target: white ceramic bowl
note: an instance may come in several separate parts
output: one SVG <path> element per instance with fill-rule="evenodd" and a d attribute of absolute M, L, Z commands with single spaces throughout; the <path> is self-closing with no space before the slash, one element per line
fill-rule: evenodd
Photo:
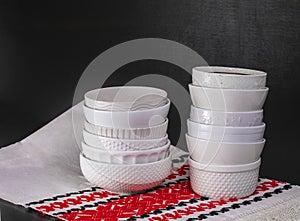
<path fill-rule="evenodd" d="M 167 96 L 167 92 L 161 89 L 151 87 L 135 86 L 124 86 L 120 87 L 109 87 L 105 88 L 97 89 L 90 91 L 85 94 L 85 105 L 94 109 L 114 111 L 123 111 L 134 110 L 149 109 L 161 106 L 165 104 Z"/>
<path fill-rule="evenodd" d="M 143 164 L 131 164 L 131 165 L 103 163 L 91 160 L 80 154 L 80 164 L 82 172 L 85 178 L 92 184 L 110 191 L 114 192 L 118 192 L 127 193 L 143 191 L 159 185 L 165 178 L 169 176 L 171 169 L 172 162 L 170 154 L 167 158 L 162 160 L 151 163 Z"/>
<path fill-rule="evenodd" d="M 238 198 L 242 198 L 250 195 L 254 192 L 258 182 L 259 169 L 261 160 L 249 164 L 226 166 L 217 165 L 212 165 L 202 164 L 193 160 L 194 159 L 189 158 L 190 172 L 191 187 L 197 194 L 214 199 L 227 199 L 235 197 Z"/>
<path fill-rule="evenodd" d="M 139 150 L 133 151 L 125 150 L 127 151 L 121 150 L 108 150 L 103 148 L 95 147 L 86 144 L 86 143 L 82 142 L 82 151 L 84 155 L 91 159 L 99 162 L 119 164 L 140 164 L 149 163 L 161 160 L 165 158 L 168 154 L 170 147 L 170 141 L 168 141 L 167 144 L 161 147 L 145 150 Z"/>
<path fill-rule="evenodd" d="M 145 150 L 163 146 L 167 144 L 168 139 L 168 135 L 163 136 L 165 137 L 154 139 L 147 139 L 143 140 L 131 139 L 127 139 L 113 138 L 100 136 L 87 132 L 89 131 L 83 130 L 83 136 L 85 143 L 91 146 L 96 147 L 97 147 L 108 150 Z"/>
<path fill-rule="evenodd" d="M 217 142 L 200 139 L 192 137 L 186 134 L 187 145 L 191 158 L 196 161 L 205 164 L 230 165 L 247 164 L 252 163 L 259 160 L 261 154 L 265 143 L 265 139 L 259 142 L 249 143 L 237 143 Z"/>
<path fill-rule="evenodd" d="M 168 102 L 164 105 L 156 108 L 143 110 L 129 111 L 104 111 L 93 109 L 84 105 L 83 107 L 85 116 L 87 121 L 95 125 L 106 127 L 119 128 L 146 128 L 146 127 L 158 125 L 164 122 L 167 117 L 170 106 L 170 100 L 167 98 Z"/>
<path fill-rule="evenodd" d="M 193 84 L 205 87 L 217 88 L 238 89 L 256 89 L 265 88 L 266 84 L 267 73 L 262 71 L 240 68 L 225 67 L 211 66 L 213 67 L 207 66 L 200 67 L 194 67 L 192 71 L 192 78 Z"/>
<path fill-rule="evenodd" d="M 204 109 L 198 108 L 191 104 L 190 118 L 192 121 L 203 124 L 207 124 L 225 126 L 233 126 L 237 127 L 244 126 L 257 126 L 262 124 L 263 116 L 263 110 L 252 111 L 242 112 L 233 112 L 215 111 Z"/>
<path fill-rule="evenodd" d="M 206 109 L 218 111 L 239 112 L 248 111 L 253 111 L 262 109 L 268 93 L 269 88 L 255 89 L 251 90 L 235 89 L 223 89 L 203 87 L 193 85 L 189 83 L 189 88 L 193 105 L 199 108 Z"/>
<path fill-rule="evenodd" d="M 85 130 L 93 134 L 101 136 L 114 138 L 123 139 L 136 139 L 140 140 L 149 139 L 155 139 L 162 138 L 166 135 L 168 124 L 168 119 L 166 119 L 163 123 L 155 126 L 144 128 L 113 128 L 105 127 L 94 125 L 86 121 L 84 122 L 84 126 Z"/>
<path fill-rule="evenodd" d="M 262 141 L 264 135 L 265 125 L 264 123 L 258 126 L 244 127 L 237 127 L 221 126 L 202 124 L 194 122 L 189 119 L 187 121 L 188 134 L 193 137 L 201 139 L 213 141 L 232 142 L 236 143 L 251 142 L 255 142 Z"/>

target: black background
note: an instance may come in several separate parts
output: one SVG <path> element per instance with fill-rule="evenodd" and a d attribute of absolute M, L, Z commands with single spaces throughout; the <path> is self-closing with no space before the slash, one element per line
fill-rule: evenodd
<path fill-rule="evenodd" d="M 299 1 L 210 1 L 206 0 L 122 1 L 81 1 L 65 2 L 61 1 L 37 2 L 0 0 L 0 146 L 11 144 L 27 136 L 72 106 L 73 94 L 79 77 L 90 62 L 103 51 L 115 45 L 132 39 L 152 37 L 170 39 L 186 45 L 196 51 L 211 65 L 244 67 L 263 70 L 268 73 L 268 86 L 270 90 L 265 106 L 266 137 L 267 141 L 263 155 L 263 163 L 261 169 L 261 176 L 300 184 L 300 168 L 298 162 L 300 150 L 299 141 L 299 90 L 300 55 L 299 51 L 300 11 Z M 132 77 L 131 73 L 149 74 L 154 73 L 161 73 L 176 79 L 184 86 L 191 81 L 190 76 L 182 70 L 170 64 L 157 61 L 141 61 L 129 64 L 121 68 L 106 82 L 106 86 L 126 83 Z M 179 131 L 176 111 L 173 107 L 171 114 L 172 131 L 169 131 L 172 140 L 176 141 Z M 8 209 L 4 206 L 3 220 L 9 220 Z"/>

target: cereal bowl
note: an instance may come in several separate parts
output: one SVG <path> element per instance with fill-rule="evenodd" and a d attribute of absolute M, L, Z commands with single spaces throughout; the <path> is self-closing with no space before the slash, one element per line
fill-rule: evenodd
<path fill-rule="evenodd" d="M 85 105 L 93 109 L 103 110 L 110 111 L 123 111 L 134 110 L 151 109 L 157 107 L 162 106 L 167 103 L 167 92 L 161 89 L 156 88 L 152 87 L 136 86 L 123 86 L 119 87 L 110 87 L 97 89 L 90 91 L 85 94 Z"/>
<path fill-rule="evenodd" d="M 116 128 L 146 128 L 146 127 L 158 125 L 164 122 L 168 114 L 170 106 L 170 101 L 171 100 L 167 99 L 167 103 L 162 106 L 144 110 L 126 111 L 108 111 L 93 109 L 85 105 L 83 107 L 85 117 L 88 122 L 92 124 L 105 127 Z"/>
<path fill-rule="evenodd" d="M 162 160 L 151 163 L 143 164 L 131 164 L 133 165 L 117 164 L 103 163 L 91 160 L 81 154 L 80 157 L 80 164 L 82 172 L 85 178 L 92 184 L 105 189 L 113 192 L 124 193 L 130 193 L 143 191 L 149 189 L 158 185 L 163 182 L 165 178 L 166 178 L 170 175 L 172 162 L 170 154 L 167 158 Z"/>
<path fill-rule="evenodd" d="M 190 136 L 186 134 L 187 145 L 191 158 L 196 161 L 205 164 L 230 165 L 248 164 L 256 161 L 260 158 L 265 142 L 264 138 L 262 141 L 250 143 L 240 143 L 218 142 L 212 141 L 195 138 Z"/>
<path fill-rule="evenodd" d="M 241 112 L 246 111 L 252 111 L 261 110 L 263 106 L 267 96 L 269 88 L 253 89 L 254 90 L 246 89 L 226 89 L 214 88 L 202 87 L 189 84 L 189 89 L 193 105 L 199 108 L 205 109 L 209 109 L 215 111 Z"/>
<path fill-rule="evenodd" d="M 256 89 L 265 88 L 266 84 L 267 73 L 261 71 L 242 68 L 225 67 L 211 66 L 213 67 L 207 66 L 203 66 L 201 67 L 194 67 L 192 71 L 192 80 L 194 85 L 213 88 L 234 89 Z"/>
<path fill-rule="evenodd" d="M 262 141 L 263 139 L 265 128 L 265 122 L 258 126 L 244 127 L 221 126 L 202 124 L 191 121 L 189 118 L 187 121 L 188 134 L 193 137 L 201 139 L 213 141 L 232 142 L 238 143 L 247 142 L 255 142 Z"/>

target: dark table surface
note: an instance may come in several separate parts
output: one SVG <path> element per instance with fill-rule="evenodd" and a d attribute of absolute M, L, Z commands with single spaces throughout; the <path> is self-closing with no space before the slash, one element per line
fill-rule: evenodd
<path fill-rule="evenodd" d="M 0 220 L 3 221 L 29 221 L 33 220 L 40 221 L 44 220 L 53 221 L 58 220 L 55 218 L 43 215 L 33 210 L 24 208 L 25 207 L 15 205 L 9 202 L 0 199 L 0 212 L 1 216 Z"/>

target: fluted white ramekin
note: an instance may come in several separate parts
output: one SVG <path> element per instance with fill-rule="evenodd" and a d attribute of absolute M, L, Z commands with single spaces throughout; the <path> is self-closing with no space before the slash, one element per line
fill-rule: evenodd
<path fill-rule="evenodd" d="M 96 135 L 107 137 L 123 139 L 152 139 L 163 138 L 166 134 L 168 126 L 168 120 L 167 118 L 164 122 L 158 125 L 145 128 L 120 128 L 104 127 L 95 125 L 90 123 L 86 121 L 84 123 L 84 128 L 89 132 Z"/>
<path fill-rule="evenodd" d="M 85 143 L 91 146 L 113 151 L 116 150 L 129 150 L 133 151 L 138 150 L 146 150 L 163 146 L 167 144 L 168 136 L 169 135 L 165 135 L 165 136 L 161 138 L 151 139 L 139 139 L 141 140 L 133 139 L 125 139 L 115 138 L 105 137 L 93 134 L 85 130 L 83 130 L 83 136 Z"/>
<path fill-rule="evenodd" d="M 82 151 L 84 155 L 91 159 L 99 162 L 119 164 L 140 164 L 149 163 L 161 160 L 165 158 L 168 155 L 170 147 L 170 141 L 168 140 L 167 144 L 161 147 L 145 150 L 137 150 L 133 151 L 125 150 L 108 150 L 103 148 L 95 147 L 90 146 L 82 142 Z"/>

